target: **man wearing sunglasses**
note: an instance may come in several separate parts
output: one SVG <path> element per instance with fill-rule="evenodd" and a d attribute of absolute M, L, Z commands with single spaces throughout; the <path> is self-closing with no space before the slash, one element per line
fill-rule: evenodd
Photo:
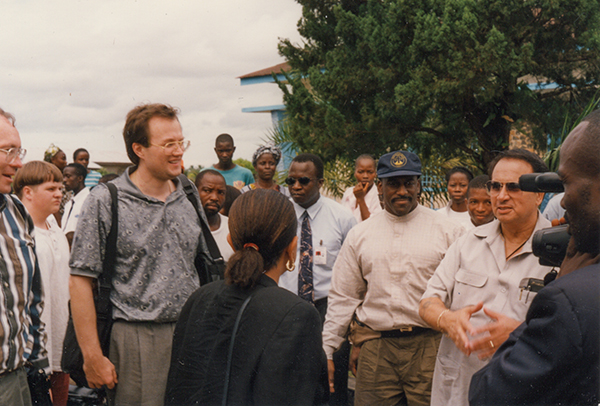
<path fill-rule="evenodd" d="M 342 245 L 350 229 L 357 223 L 351 211 L 338 203 L 320 195 L 319 190 L 323 183 L 323 161 L 314 154 L 303 153 L 295 157 L 290 166 L 286 180 L 298 220 L 298 253 L 295 267 L 281 276 L 279 284 L 304 299 L 314 304 L 324 320 L 328 304 L 328 297 L 331 281 L 332 269 Z M 347 395 L 348 364 L 349 346 L 347 345 L 335 354 L 334 359 L 340 372 L 337 377 L 335 391 L 330 398 L 330 404 L 348 404 Z"/>
<path fill-rule="evenodd" d="M 548 168 L 538 156 L 526 150 L 516 149 L 502 152 L 490 163 L 487 189 L 496 220 L 471 230 L 452 245 L 428 284 L 420 305 L 419 313 L 431 327 L 445 333 L 438 352 L 433 380 L 432 405 L 449 405 L 468 404 L 469 383 L 473 374 L 485 365 L 496 350 L 523 320 L 534 296 L 528 282 L 531 278 L 541 280 L 552 268 L 539 265 L 538 258 L 532 254 L 532 236 L 535 231 L 551 225 L 537 209 L 543 198 L 543 193 L 523 192 L 519 186 L 519 176 L 534 172 L 547 172 Z"/>
<path fill-rule="evenodd" d="M 174 327 L 185 301 L 199 286 L 199 280 L 194 264 L 197 251 L 206 249 L 198 216 L 189 214 L 196 212 L 177 176 L 181 174 L 181 163 L 183 155 L 190 143 L 184 139 L 177 115 L 178 110 L 164 104 L 144 104 L 128 112 L 123 134 L 128 156 L 134 165 L 112 182 L 118 189 L 118 231 L 111 297 L 114 323 L 112 329 L 109 358 L 105 357 L 100 348 L 95 320 L 96 314 L 93 299 L 93 282 L 103 271 L 105 244 L 112 220 L 110 192 L 104 183 L 96 186 L 85 201 L 73 241 L 71 260 L 71 309 L 75 328 L 84 359 L 84 371 L 90 387 L 97 388 L 107 385 L 110 405 L 163 405 Z M 201 205 L 196 191 L 196 200 Z"/>
<path fill-rule="evenodd" d="M 45 346 L 46 336 L 44 325 L 40 318 L 43 306 L 41 277 L 34 249 L 33 234 L 33 221 L 20 201 L 10 194 L 13 177 L 22 164 L 26 151 L 21 148 L 20 135 L 14 125 L 14 117 L 0 108 L 0 225 L 0 281 L 0 323 L 2 327 L 0 335 L 0 404 L 4 405 L 27 406 L 31 405 L 31 400 L 24 363 L 31 362 L 36 370 L 49 367 Z"/>
<path fill-rule="evenodd" d="M 566 257 L 562 263 L 558 278 L 539 291 L 532 302 L 525 321 L 511 335 L 493 357 L 488 365 L 473 376 L 469 392 L 470 405 L 597 405 L 600 401 L 600 181 L 600 109 L 585 117 L 567 137 L 561 148 L 558 173 L 565 189 L 561 206 L 566 209 L 566 218 L 569 222 L 568 231 L 571 236 Z"/>
<path fill-rule="evenodd" d="M 325 352 L 329 360 L 334 350 L 342 343 L 350 326 L 350 335 L 354 348 L 360 348 L 356 373 L 355 405 L 388 405 L 392 404 L 429 405 L 433 366 L 441 334 L 429 328 L 418 315 L 418 302 L 431 276 L 450 245 L 464 232 L 463 227 L 419 204 L 421 163 L 417 155 L 407 151 L 395 151 L 382 156 L 377 164 L 378 188 L 383 195 L 384 211 L 372 215 L 350 231 L 333 269 L 330 302 L 323 334 Z M 329 362 L 330 376 L 334 365 Z"/>

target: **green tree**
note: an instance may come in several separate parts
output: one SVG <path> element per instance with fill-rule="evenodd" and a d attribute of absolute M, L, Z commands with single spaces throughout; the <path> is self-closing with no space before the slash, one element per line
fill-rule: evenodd
<path fill-rule="evenodd" d="M 246 168 L 250 170 L 255 177 L 256 175 L 255 170 L 252 164 L 252 162 L 243 158 L 240 158 L 233 160 L 233 163 L 242 167 Z"/>
<path fill-rule="evenodd" d="M 301 150 L 318 153 L 327 160 L 344 157 L 352 160 L 361 153 L 368 152 L 377 155 L 399 148 L 411 148 L 424 157 L 437 154 L 444 156 L 469 158 L 481 169 L 485 168 L 495 151 L 507 148 L 511 127 L 531 133 L 538 147 L 545 149 L 548 135 L 560 133 L 565 115 L 577 116 L 594 94 L 600 81 L 600 6 L 598 0 L 362 0 L 297 0 L 303 7 L 303 15 L 297 26 L 304 40 L 300 45 L 283 39 L 279 45 L 280 54 L 287 58 L 292 68 L 286 83 L 278 82 L 284 94 L 290 133 Z"/>
<path fill-rule="evenodd" d="M 184 169 L 183 173 L 187 176 L 186 177 L 192 181 L 195 181 L 195 179 L 197 175 L 201 170 L 202 172 L 203 167 L 202 165 L 198 165 L 198 166 L 191 165 L 190 167 Z"/>

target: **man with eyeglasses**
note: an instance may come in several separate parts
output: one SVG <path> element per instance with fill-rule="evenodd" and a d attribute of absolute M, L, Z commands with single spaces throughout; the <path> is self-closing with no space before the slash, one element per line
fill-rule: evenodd
<path fill-rule="evenodd" d="M 568 232 L 571 236 L 565 258 L 562 263 L 557 279 L 540 290 L 532 301 L 525 321 L 510 336 L 485 367 L 474 375 L 469 390 L 470 405 L 598 405 L 600 401 L 600 110 L 596 110 L 584 118 L 568 135 L 561 147 L 558 173 L 565 190 L 561 205 L 566 211 L 565 217 L 568 221 Z"/>
<path fill-rule="evenodd" d="M 427 282 L 448 248 L 465 231 L 461 226 L 419 204 L 421 163 L 417 155 L 407 151 L 395 151 L 382 156 L 377 164 L 378 189 L 383 195 L 384 211 L 370 216 L 350 231 L 334 266 L 329 307 L 323 333 L 324 347 L 327 357 L 342 343 L 349 328 L 354 353 L 358 351 L 358 366 L 351 362 L 356 376 L 355 405 L 390 405 L 394 404 L 429 405 L 433 364 L 441 334 L 429 328 L 418 316 L 418 301 L 425 289 Z M 329 362 L 330 376 L 334 365 Z"/>
<path fill-rule="evenodd" d="M 468 404 L 469 385 L 473 374 L 484 366 L 497 349 L 523 320 L 536 293 L 532 290 L 531 279 L 542 280 L 552 267 L 541 266 L 532 252 L 532 236 L 535 231 L 550 226 L 550 222 L 542 216 L 538 209 L 544 194 L 522 191 L 519 186 L 519 179 L 522 174 L 549 171 L 543 161 L 534 153 L 521 149 L 501 152 L 491 163 L 489 169 L 490 180 L 486 184 L 496 220 L 471 230 L 452 245 L 430 281 L 420 303 L 419 313 L 431 327 L 444 333 L 438 352 L 433 380 L 432 405 L 451 405 Z"/>
<path fill-rule="evenodd" d="M 254 178 L 251 171 L 248 169 L 235 164 L 232 159 L 236 148 L 232 136 L 225 133 L 216 137 L 214 149 L 219 162 L 209 168 L 217 171 L 222 174 L 226 181 L 226 184 L 237 188 L 238 190 L 249 184 L 254 183 Z"/>
<path fill-rule="evenodd" d="M 27 381 L 26 362 L 32 363 L 34 369 L 49 368 L 45 346 L 46 336 L 44 325 L 40 318 L 42 311 L 42 290 L 41 277 L 34 248 L 33 232 L 35 227 L 31 218 L 20 201 L 10 194 L 13 177 L 22 164 L 26 151 L 22 149 L 19 133 L 14 125 L 14 117 L 0 108 L 0 283 L 0 373 L 0 405 L 31 406 L 31 398 Z"/>
<path fill-rule="evenodd" d="M 328 305 L 328 297 L 331 281 L 332 269 L 342 245 L 349 231 L 357 222 L 350 210 L 338 203 L 321 195 L 319 190 L 323 183 L 323 161 L 315 154 L 303 153 L 293 158 L 286 180 L 298 220 L 298 253 L 295 265 L 280 278 L 279 285 L 315 305 L 324 321 Z M 348 365 L 349 347 L 347 344 L 334 355 L 334 360 L 340 372 L 336 378 L 335 392 L 330 395 L 330 405 L 348 404 L 347 395 Z"/>
<path fill-rule="evenodd" d="M 92 388 L 108 387 L 109 403 L 120 405 L 163 405 L 174 327 L 185 301 L 199 286 L 199 280 L 194 264 L 197 251 L 207 251 L 201 232 L 200 221 L 191 202 L 187 198 L 180 179 L 182 157 L 190 142 L 184 140 L 176 109 L 162 104 L 147 104 L 136 107 L 128 113 L 123 133 L 128 156 L 134 165 L 113 182 L 118 191 L 118 227 L 117 250 L 112 280 L 113 323 L 109 358 L 103 356 L 98 340 L 93 293 L 93 282 L 102 273 L 106 238 L 111 226 L 111 196 L 105 184 L 96 186 L 85 201 L 74 237 L 71 258 L 71 309 L 75 328 L 84 359 L 84 371 L 89 384 Z"/>

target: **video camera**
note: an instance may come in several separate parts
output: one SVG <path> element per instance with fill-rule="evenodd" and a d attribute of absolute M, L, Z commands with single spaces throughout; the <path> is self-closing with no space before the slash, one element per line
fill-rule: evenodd
<path fill-rule="evenodd" d="M 565 257 L 570 237 L 567 231 L 568 225 L 561 225 L 555 227 L 545 228 L 534 233 L 532 244 L 532 248 L 533 254 L 539 258 L 540 265 L 559 267 Z M 547 173 L 535 173 L 522 175 L 519 179 L 520 188 L 524 191 L 535 192 L 550 192 L 559 193 L 564 191 L 563 185 L 557 173 L 549 172 Z"/>

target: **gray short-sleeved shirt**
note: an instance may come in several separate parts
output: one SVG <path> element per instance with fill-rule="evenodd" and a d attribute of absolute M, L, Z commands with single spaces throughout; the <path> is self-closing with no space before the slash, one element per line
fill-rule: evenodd
<path fill-rule="evenodd" d="M 189 296 L 200 286 L 194 262 L 198 247 L 205 250 L 199 219 L 193 206 L 186 196 L 181 184 L 176 179 L 177 189 L 167 198 L 166 202 L 144 195 L 129 179 L 129 170 L 113 182 L 118 187 L 118 214 L 119 218 L 117 244 L 117 252 L 111 297 L 114 318 L 129 321 L 173 322 L 177 320 L 181 309 Z M 105 185 L 99 185 L 93 189 L 84 204 L 74 237 L 70 262 L 71 274 L 97 278 L 101 274 L 107 236 L 112 220 L 110 193 Z"/>

